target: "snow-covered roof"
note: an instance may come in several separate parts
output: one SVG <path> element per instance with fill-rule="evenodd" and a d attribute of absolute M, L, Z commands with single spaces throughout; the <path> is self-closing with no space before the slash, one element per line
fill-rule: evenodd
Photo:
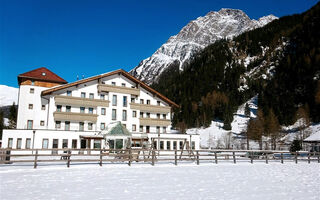
<path fill-rule="evenodd" d="M 317 132 L 311 135 L 304 140 L 306 142 L 320 142 L 320 131 L 318 132 Z"/>

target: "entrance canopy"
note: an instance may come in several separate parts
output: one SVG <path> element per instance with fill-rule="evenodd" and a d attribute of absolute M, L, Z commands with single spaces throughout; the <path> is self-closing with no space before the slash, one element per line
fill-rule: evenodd
<path fill-rule="evenodd" d="M 132 137 L 132 135 L 125 126 L 120 123 L 122 122 L 113 122 L 115 123 L 110 123 L 106 128 L 106 130 L 101 133 L 107 137 L 110 136 L 121 136 Z"/>

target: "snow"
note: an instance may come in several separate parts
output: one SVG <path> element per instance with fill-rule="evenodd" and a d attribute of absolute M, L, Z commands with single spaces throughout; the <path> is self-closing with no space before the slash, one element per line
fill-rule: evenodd
<path fill-rule="evenodd" d="M 320 142 L 320 124 L 316 125 L 318 126 L 313 126 L 311 127 L 312 131 L 313 134 L 309 136 L 309 137 L 304 140 L 305 141 L 316 141 Z"/>
<path fill-rule="evenodd" d="M 12 105 L 14 101 L 17 106 L 18 103 L 18 90 L 20 89 L 4 85 L 0 85 L 0 108 L 1 106 L 5 106 Z"/>
<path fill-rule="evenodd" d="M 236 163 L 238 164 L 224 163 L 215 164 L 209 163 L 200 163 L 200 165 L 190 164 L 183 164 L 176 166 L 172 164 L 157 164 L 154 166 L 142 164 L 134 164 L 130 167 L 124 164 L 114 164 L 104 165 L 101 167 L 96 164 L 76 165 L 71 165 L 70 169 L 65 166 L 41 166 L 34 170 L 31 166 L 18 166 L 0 165 L 0 196 L 1 200 L 14 199 L 135 199 L 193 199 L 236 199 L 257 200 L 272 199 L 276 200 L 289 199 L 307 199 L 311 200 L 315 199 L 319 199 L 320 193 L 319 187 L 320 177 L 320 168 L 318 163 L 301 163 L 297 164 L 291 163 L 271 163 L 267 164 L 261 163 Z"/>
<path fill-rule="evenodd" d="M 187 132 L 188 134 L 192 134 L 196 133 L 200 134 L 200 142 L 201 147 L 206 148 L 210 147 L 217 148 L 225 148 L 224 143 L 225 137 L 231 132 L 234 136 L 239 135 L 239 134 L 247 129 L 247 123 L 250 118 L 245 116 L 244 114 L 245 110 L 245 104 L 248 103 L 251 112 L 250 116 L 252 117 L 256 117 L 257 107 L 257 96 L 255 96 L 239 107 L 236 113 L 234 113 L 234 118 L 231 124 L 233 130 L 229 131 L 223 129 L 223 122 L 217 120 L 213 121 L 212 121 L 211 125 L 207 128 L 203 128 L 197 129 L 199 128 L 188 129 Z M 216 146 L 220 144 L 221 146 Z"/>
<path fill-rule="evenodd" d="M 4 121 L 3 122 L 5 126 L 9 126 L 9 119 L 8 118 L 4 118 Z"/>

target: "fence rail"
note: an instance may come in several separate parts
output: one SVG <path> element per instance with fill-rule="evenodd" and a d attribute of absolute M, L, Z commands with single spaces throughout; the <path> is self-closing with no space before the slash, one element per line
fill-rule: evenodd
<path fill-rule="evenodd" d="M 248 162 L 253 163 L 257 161 L 261 162 L 262 161 L 267 164 L 270 162 L 278 162 L 282 163 L 290 161 L 295 163 L 304 162 L 315 162 L 320 163 L 320 152 L 296 152 L 292 153 L 287 151 L 276 151 L 254 150 L 193 150 L 189 149 L 179 150 L 167 150 L 145 149 L 127 149 L 123 150 L 107 149 L 0 149 L 0 164 L 25 163 L 33 163 L 34 169 L 41 163 L 65 162 L 68 168 L 73 163 L 82 163 L 87 162 L 96 163 L 102 166 L 103 164 L 119 162 L 126 163 L 130 166 L 134 162 L 140 162 L 152 164 L 163 162 L 169 162 L 178 165 L 178 162 L 194 162 L 198 165 L 203 162 L 210 162 L 217 164 L 222 161 L 226 161 L 234 163 L 241 162 Z"/>

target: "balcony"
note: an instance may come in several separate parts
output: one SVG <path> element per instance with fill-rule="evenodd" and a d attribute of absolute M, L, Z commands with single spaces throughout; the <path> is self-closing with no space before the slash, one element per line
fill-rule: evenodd
<path fill-rule="evenodd" d="M 74 105 L 86 107 L 95 107 L 100 106 L 105 107 L 109 107 L 109 101 L 107 100 L 93 99 L 77 97 L 67 96 L 55 96 L 55 100 L 56 104 L 61 104 Z"/>
<path fill-rule="evenodd" d="M 139 96 L 140 94 L 140 90 L 136 88 L 124 87 L 120 86 L 116 86 L 103 84 L 99 84 L 98 87 L 98 91 L 101 92 L 101 91 L 106 92 L 113 92 L 118 93 L 129 94 Z"/>
<path fill-rule="evenodd" d="M 156 105 L 142 104 L 134 103 L 130 103 L 130 109 L 137 110 L 139 110 L 143 112 L 158 113 L 160 113 L 165 114 L 170 113 L 171 107 L 167 106 L 160 106 Z"/>
<path fill-rule="evenodd" d="M 148 118 L 139 118 L 140 124 L 140 125 L 145 126 L 167 126 L 171 125 L 171 121 L 166 119 L 162 119 Z"/>
<path fill-rule="evenodd" d="M 68 112 L 54 112 L 54 119 L 60 121 L 81 121 L 81 122 L 85 121 L 96 122 L 97 120 L 97 114 L 80 113 Z"/>

